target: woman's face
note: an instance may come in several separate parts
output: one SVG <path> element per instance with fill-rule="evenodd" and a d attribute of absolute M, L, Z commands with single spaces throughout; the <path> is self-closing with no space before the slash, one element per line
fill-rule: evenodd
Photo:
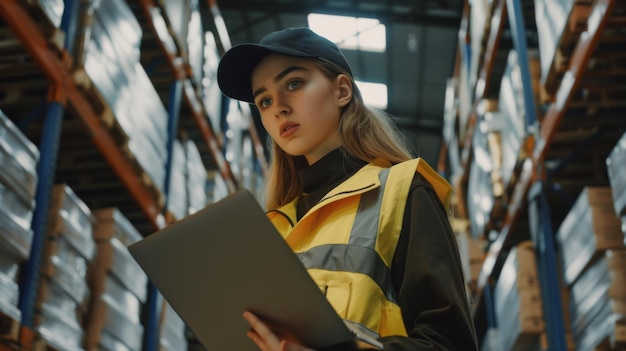
<path fill-rule="evenodd" d="M 282 150 L 291 156 L 304 156 L 311 165 L 328 153 L 341 145 L 338 129 L 341 108 L 350 101 L 352 92 L 349 78 L 342 74 L 331 80 L 326 77 L 312 60 L 273 54 L 263 59 L 252 73 L 252 86 L 255 104 L 259 110 L 264 128 Z"/>

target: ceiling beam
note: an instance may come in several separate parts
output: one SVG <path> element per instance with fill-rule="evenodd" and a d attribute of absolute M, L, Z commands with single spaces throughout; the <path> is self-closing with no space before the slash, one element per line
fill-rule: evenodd
<path fill-rule="evenodd" d="M 222 12 L 229 11 L 239 12 L 244 11 L 250 12 L 265 13 L 276 15 L 277 13 L 288 14 L 306 14 L 314 12 L 317 13 L 341 15 L 359 17 L 376 18 L 380 20 L 384 23 L 402 23 L 429 26 L 437 26 L 458 28 L 462 13 L 462 8 L 456 9 L 457 8 L 438 9 L 429 14 L 427 9 L 415 7 L 407 12 L 395 10 L 393 6 L 383 6 L 379 8 L 368 9 L 360 8 L 357 6 L 336 6 L 328 4 L 324 1 L 318 1 L 313 3 L 302 1 L 295 1 L 268 7 L 268 3 L 264 2 L 241 0 L 225 0 L 219 2 L 219 6 Z M 232 28 L 231 31 L 243 30 L 243 28 Z"/>

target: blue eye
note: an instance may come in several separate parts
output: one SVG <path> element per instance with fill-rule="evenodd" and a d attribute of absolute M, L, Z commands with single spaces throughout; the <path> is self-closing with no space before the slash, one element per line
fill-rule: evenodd
<path fill-rule="evenodd" d="M 293 80 L 295 81 L 290 81 L 287 86 L 288 88 L 288 90 L 293 90 L 297 89 L 301 86 L 302 82 L 297 80 Z"/>
<path fill-rule="evenodd" d="M 272 99 L 266 98 L 264 98 L 260 100 L 257 105 L 261 108 L 266 108 L 270 106 L 272 102 Z"/>

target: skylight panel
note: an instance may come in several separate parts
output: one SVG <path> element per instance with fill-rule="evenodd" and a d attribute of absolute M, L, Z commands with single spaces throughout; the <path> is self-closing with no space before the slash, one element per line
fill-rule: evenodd
<path fill-rule="evenodd" d="M 363 99 L 366 105 L 377 109 L 384 110 L 388 107 L 388 96 L 387 85 L 379 83 L 364 82 L 362 81 L 356 81 L 356 83 L 363 96 Z"/>
<path fill-rule="evenodd" d="M 386 51 L 386 27 L 378 19 L 368 18 L 361 18 L 345 16 L 310 13 L 308 17 L 309 26 L 312 30 L 334 42 L 342 49 L 347 49 L 380 52 Z"/>

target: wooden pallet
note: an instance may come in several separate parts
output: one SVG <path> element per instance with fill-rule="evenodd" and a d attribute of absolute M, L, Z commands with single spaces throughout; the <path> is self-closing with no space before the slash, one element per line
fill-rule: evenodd
<path fill-rule="evenodd" d="M 609 336 L 608 335 L 602 340 L 594 347 L 594 351 L 613 351 L 626 350 L 626 321 L 622 320 L 615 321 L 612 329 Z"/>
<path fill-rule="evenodd" d="M 95 20 L 93 5 L 92 3 L 82 6 L 78 15 L 78 23 L 74 43 L 74 63 L 76 67 L 84 67 L 87 47 L 91 39 L 91 35 L 93 24 Z"/>
<path fill-rule="evenodd" d="M 131 171 L 136 174 L 143 184 L 152 194 L 159 205 L 164 204 L 165 200 L 163 195 L 152 179 L 146 172 L 128 146 L 129 137 L 119 123 L 109 105 L 84 69 L 79 68 L 74 70 L 72 75 L 76 84 L 86 97 L 91 104 L 102 124 L 108 131 L 122 155 L 129 163 L 131 167 Z M 67 160 L 60 162 L 68 162 L 67 157 L 72 164 L 80 164 L 81 160 L 76 159 L 76 154 L 66 154 L 64 151 L 62 158 Z M 91 185 L 102 184 L 100 177 L 96 174 L 94 178 L 88 177 L 80 180 L 81 185 L 86 179 Z M 99 180 L 94 181 L 95 178 Z"/>
<path fill-rule="evenodd" d="M 20 323 L 4 313 L 0 311 L 0 344 L 7 345 L 5 346 L 18 350 L 15 347 L 19 346 L 20 342 L 20 332 L 21 328 Z"/>
<path fill-rule="evenodd" d="M 51 345 L 44 339 L 39 336 L 37 336 L 32 346 L 31 351 L 61 351 L 55 347 Z"/>
<path fill-rule="evenodd" d="M 108 130 L 118 146 L 122 146 L 127 145 L 129 137 L 120 125 L 108 103 L 102 95 L 87 73 L 83 68 L 78 68 L 73 71 L 72 76 L 76 85 L 88 100 L 93 110 L 101 121 L 103 126 Z"/>

